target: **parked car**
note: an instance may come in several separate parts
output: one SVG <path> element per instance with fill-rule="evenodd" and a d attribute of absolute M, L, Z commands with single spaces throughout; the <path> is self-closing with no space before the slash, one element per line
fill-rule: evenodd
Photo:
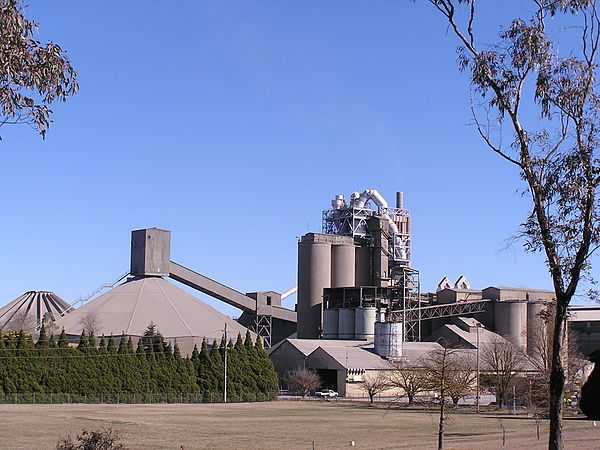
<path fill-rule="evenodd" d="M 325 398 L 331 398 L 338 397 L 338 392 L 328 389 L 329 390 L 325 390 L 318 392 L 315 393 L 315 396 Z"/>

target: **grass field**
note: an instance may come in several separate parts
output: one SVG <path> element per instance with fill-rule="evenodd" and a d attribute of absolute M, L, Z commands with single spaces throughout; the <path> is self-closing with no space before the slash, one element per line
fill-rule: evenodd
<path fill-rule="evenodd" d="M 84 429 L 112 428 L 120 433 L 126 446 L 132 449 L 194 449 L 205 448 L 228 449 L 312 449 L 314 440 L 316 449 L 345 448 L 353 439 L 357 448 L 387 449 L 408 448 L 431 449 L 437 446 L 437 415 L 434 411 L 376 408 L 342 402 L 279 401 L 268 403 L 240 404 L 204 404 L 96 405 L 74 404 L 52 405 L 0 405 L 2 424 L 0 428 L 0 449 L 53 449 L 58 439 L 69 434 L 74 436 Z M 447 427 L 447 449 L 491 449 L 502 448 L 502 424 L 506 431 L 506 448 L 531 450 L 546 447 L 547 422 L 541 423 L 541 440 L 537 439 L 535 421 L 524 416 L 498 416 L 492 412 L 479 415 L 454 413 L 450 416 Z M 566 448 L 587 449 L 600 448 L 600 426 L 596 428 L 588 419 L 565 419 Z"/>

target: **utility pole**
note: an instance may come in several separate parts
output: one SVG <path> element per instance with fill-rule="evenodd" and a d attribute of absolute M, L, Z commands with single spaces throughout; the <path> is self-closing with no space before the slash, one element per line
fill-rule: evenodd
<path fill-rule="evenodd" d="M 227 325 L 225 322 L 224 333 L 224 342 L 225 340 L 224 349 L 224 395 L 223 400 L 224 398 L 224 403 L 227 403 L 227 350 L 228 346 L 227 335 Z"/>
<path fill-rule="evenodd" d="M 477 386 L 476 397 L 476 412 L 479 413 L 480 411 L 480 338 L 479 340 L 480 322 L 477 325 L 477 339 L 476 346 L 477 350 L 476 357 L 476 382 Z"/>

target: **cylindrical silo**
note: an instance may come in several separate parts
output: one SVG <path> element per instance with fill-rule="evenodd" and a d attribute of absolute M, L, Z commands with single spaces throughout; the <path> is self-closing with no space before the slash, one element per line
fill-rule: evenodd
<path fill-rule="evenodd" d="M 376 322 L 374 330 L 375 330 L 375 352 L 380 356 L 388 358 L 397 358 L 403 355 L 403 324 L 398 322 Z"/>
<path fill-rule="evenodd" d="M 543 317 L 543 313 L 545 310 L 546 306 L 543 302 L 537 301 L 529 301 L 527 304 L 527 353 L 532 354 L 540 350 L 539 346 L 541 345 L 540 339 L 547 339 L 547 333 L 546 324 Z"/>
<path fill-rule="evenodd" d="M 323 335 L 324 339 L 338 339 L 339 319 L 339 311 L 336 309 L 325 309 L 323 312 Z"/>
<path fill-rule="evenodd" d="M 351 308 L 339 308 L 339 339 L 354 339 L 355 331 L 355 310 Z"/>
<path fill-rule="evenodd" d="M 332 251 L 331 260 L 331 287 L 351 287 L 355 286 L 355 246 L 351 244 L 349 245 L 334 245 L 331 247 Z"/>
<path fill-rule="evenodd" d="M 374 331 L 376 315 L 376 308 L 372 307 L 368 307 L 364 308 L 357 308 L 355 311 L 355 339 L 372 341 L 374 338 Z"/>
<path fill-rule="evenodd" d="M 297 338 L 306 339 L 319 338 L 321 322 L 321 313 L 323 289 L 330 287 L 331 275 L 331 245 L 314 233 L 303 235 L 298 244 L 298 282 L 297 305 Z"/>
<path fill-rule="evenodd" d="M 356 247 L 355 252 L 355 286 L 369 286 L 373 285 L 371 274 L 371 249 L 366 244 L 361 246 Z"/>
<path fill-rule="evenodd" d="M 527 341 L 527 303 L 524 301 L 508 301 L 497 301 L 495 307 L 495 318 L 496 332 L 523 349 L 526 349 Z"/>

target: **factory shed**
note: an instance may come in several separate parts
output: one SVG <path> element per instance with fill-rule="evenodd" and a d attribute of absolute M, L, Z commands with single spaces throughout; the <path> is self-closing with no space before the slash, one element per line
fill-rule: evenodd
<path fill-rule="evenodd" d="M 245 335 L 247 329 L 233 320 L 176 286 L 160 277 L 140 277 L 126 282 L 84 305 L 58 321 L 56 325 L 65 329 L 70 340 L 75 342 L 84 328 L 93 329 L 95 336 L 106 335 L 141 337 L 150 323 L 154 323 L 162 335 L 173 344 L 178 343 L 182 354 L 190 354 L 195 343 L 199 345 L 204 337 L 210 342 L 216 339 L 220 341 L 226 324 L 228 335 L 234 339 L 239 334 Z"/>
<path fill-rule="evenodd" d="M 33 333 L 43 320 L 49 323 L 65 315 L 71 307 L 68 303 L 54 293 L 47 291 L 28 291 L 0 309 L 0 328 L 5 332 L 22 330 Z"/>
<path fill-rule="evenodd" d="M 490 343 L 497 339 L 505 340 L 499 335 L 486 329 L 480 322 L 472 318 L 462 317 L 458 317 L 453 319 L 453 323 L 444 325 L 427 338 L 427 342 L 443 342 L 445 346 L 451 346 L 455 348 L 472 349 L 476 349 L 478 338 L 480 347 Z"/>
<path fill-rule="evenodd" d="M 286 372 L 298 369 L 309 369 L 316 370 L 321 379 L 322 387 L 336 390 L 340 396 L 357 397 L 365 395 L 361 388 L 364 377 L 392 370 L 393 364 L 389 361 L 381 357 L 374 352 L 373 342 L 342 340 L 294 339 L 286 339 L 272 348 L 268 353 L 280 378 L 284 380 Z M 403 344 L 403 358 L 415 362 L 434 350 L 441 349 L 440 345 L 434 342 L 430 343 L 412 342 Z"/>

